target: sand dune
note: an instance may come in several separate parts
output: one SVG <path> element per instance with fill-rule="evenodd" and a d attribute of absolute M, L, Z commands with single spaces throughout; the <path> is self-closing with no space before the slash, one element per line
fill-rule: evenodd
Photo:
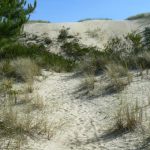
<path fill-rule="evenodd" d="M 137 30 L 140 25 L 140 24 L 135 21 L 121 21 L 103 20 L 95 20 L 91 21 L 80 22 L 66 23 L 29 23 L 25 25 L 24 30 L 25 32 L 34 34 L 39 36 L 45 33 L 51 38 L 54 39 L 56 39 L 59 33 L 59 32 L 63 27 L 71 29 L 69 31 L 71 35 L 76 35 L 80 38 L 80 42 L 84 44 L 89 46 L 90 45 L 100 47 L 100 48 L 104 46 L 103 45 L 110 37 L 115 36 L 121 36 L 130 32 L 135 31 Z M 95 34 L 95 38 L 94 35 L 91 34 Z"/>
<path fill-rule="evenodd" d="M 40 139 L 37 141 L 32 141 L 31 138 L 29 144 L 33 149 L 40 150 L 133 150 L 142 149 L 141 145 L 143 141 L 143 137 L 141 133 L 138 129 L 134 132 L 126 132 L 125 134 L 121 134 L 113 132 L 111 132 L 112 127 L 114 123 L 115 112 L 119 105 L 120 101 L 118 98 L 119 96 L 130 102 L 134 103 L 139 102 L 139 104 L 146 105 L 148 100 L 147 98 L 150 89 L 149 84 L 149 76 L 147 76 L 142 79 L 135 73 L 133 75 L 134 82 L 128 85 L 123 91 L 118 94 L 115 93 L 106 95 L 100 94 L 101 92 L 99 88 L 98 91 L 93 91 L 98 93 L 98 96 L 95 96 L 91 99 L 87 97 L 82 96 L 82 91 L 79 87 L 83 77 L 77 77 L 72 73 L 56 73 L 44 71 L 45 78 L 39 82 L 40 81 L 35 81 L 35 92 L 44 98 L 47 108 L 46 112 L 50 120 L 54 118 L 58 119 L 62 117 L 65 120 L 66 124 L 65 128 L 63 128 L 62 132 L 56 135 L 49 141 L 46 139 L 44 140 Z M 121 36 L 130 32 L 138 30 L 141 24 L 135 21 L 127 21 L 97 20 L 90 21 L 71 23 L 30 23 L 25 25 L 24 31 L 30 33 L 40 36 L 46 33 L 54 42 L 57 39 L 59 32 L 63 27 L 70 28 L 70 34 L 78 36 L 82 44 L 96 46 L 102 48 L 109 38 L 113 36 Z M 51 103 L 53 101 L 59 104 L 58 110 L 52 114 L 49 112 L 51 108 Z M 100 88 L 106 81 L 104 80 L 102 75 L 99 80 L 100 82 L 97 83 Z M 56 51 L 56 49 L 52 48 Z"/>

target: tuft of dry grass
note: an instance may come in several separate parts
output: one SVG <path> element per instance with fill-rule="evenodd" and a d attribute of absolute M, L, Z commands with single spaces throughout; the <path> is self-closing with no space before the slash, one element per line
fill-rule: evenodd
<path fill-rule="evenodd" d="M 41 97 L 38 95 L 34 98 L 33 99 L 31 102 L 31 104 L 32 110 L 39 109 L 37 110 L 42 110 L 44 107 L 45 106 L 43 101 L 42 97 Z"/>
<path fill-rule="evenodd" d="M 25 81 L 32 81 L 34 76 L 36 76 L 40 74 L 40 69 L 36 63 L 34 62 L 36 61 L 34 61 L 29 58 L 18 58 L 15 60 L 11 61 L 11 65 L 15 70 L 15 72 L 18 77 L 19 78 L 20 78 Z"/>
<path fill-rule="evenodd" d="M 143 118 L 143 113 L 142 108 L 139 107 L 137 103 L 135 104 L 121 103 L 120 108 L 117 110 L 115 124 L 115 129 L 119 131 L 130 131 L 134 130 L 137 126 L 142 124 Z"/>
<path fill-rule="evenodd" d="M 4 61 L 0 61 L 0 76 L 1 78 L 6 77 L 4 78 L 9 77 L 10 77 L 14 76 L 15 72 L 14 68 L 10 65 L 10 61 L 6 60 L 2 60 Z"/>
<path fill-rule="evenodd" d="M 94 89 L 95 82 L 96 80 L 94 76 L 92 75 L 89 75 L 85 76 L 86 77 L 82 80 L 81 84 L 81 87 L 86 90 L 87 90 L 88 93 L 92 92 Z"/>
<path fill-rule="evenodd" d="M 64 122 L 60 119 L 58 119 L 57 123 L 52 120 L 47 120 L 47 119 L 44 114 L 43 116 L 44 111 L 43 109 L 45 105 L 42 98 L 38 95 L 34 97 L 34 96 L 28 93 L 21 92 L 21 93 L 14 89 L 13 88 L 12 82 L 9 80 L 4 80 L 2 84 L 2 94 L 5 90 L 5 94 L 4 101 L 2 102 L 0 101 L 1 105 L 0 106 L 0 145 L 2 144 L 5 149 L 5 147 L 14 149 L 19 148 L 24 144 L 24 140 L 27 140 L 27 137 L 32 137 L 40 134 L 44 136 L 45 135 L 50 140 L 63 126 Z M 38 112 L 37 116 L 35 113 Z"/>
<path fill-rule="evenodd" d="M 108 78 L 110 79 L 110 83 L 109 87 L 110 87 L 116 91 L 120 91 L 121 90 L 128 84 L 132 81 L 132 76 L 129 72 L 127 68 L 125 68 L 122 66 L 118 64 L 113 63 L 111 64 L 106 65 L 105 73 Z"/>
<path fill-rule="evenodd" d="M 33 81 L 29 80 L 31 81 L 28 81 L 26 86 L 25 91 L 27 93 L 32 93 L 34 90 L 33 85 Z"/>

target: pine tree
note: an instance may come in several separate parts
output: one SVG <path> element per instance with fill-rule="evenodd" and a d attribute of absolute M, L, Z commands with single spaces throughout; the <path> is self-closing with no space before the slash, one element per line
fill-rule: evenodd
<path fill-rule="evenodd" d="M 33 5 L 29 4 L 28 5 L 26 0 L 0 0 L 0 38 L 6 38 L 13 37 L 19 35 L 22 28 L 22 25 L 28 21 L 31 13 L 35 10 L 36 5 L 36 1 L 35 0 Z"/>

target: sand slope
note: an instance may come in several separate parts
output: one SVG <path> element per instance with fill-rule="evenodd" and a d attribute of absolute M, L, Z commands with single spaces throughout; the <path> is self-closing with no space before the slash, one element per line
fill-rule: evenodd
<path fill-rule="evenodd" d="M 139 77 L 135 77 L 133 82 L 125 88 L 125 90 L 118 94 L 111 94 L 95 96 L 91 98 L 85 97 L 81 95 L 80 85 L 82 78 L 80 77 L 75 77 L 74 74 L 44 72 L 46 78 L 40 82 L 35 81 L 35 88 L 39 95 L 43 97 L 45 101 L 46 105 L 46 113 L 50 121 L 54 119 L 58 121 L 61 117 L 65 122 L 65 126 L 61 129 L 58 128 L 58 130 L 54 136 L 49 140 L 41 138 L 29 140 L 29 145 L 30 149 L 43 150 L 129 150 L 146 149 L 150 145 L 144 145 L 142 132 L 138 128 L 133 132 L 129 132 L 123 133 L 113 132 L 112 128 L 115 120 L 114 118 L 120 102 L 118 98 L 119 95 L 123 97 L 130 103 L 134 103 L 138 101 L 140 105 L 144 105 L 148 103 L 148 98 L 150 86 L 150 80 L 145 78 L 143 80 Z M 51 104 L 53 102 L 59 104 L 58 109 L 51 114 L 50 110 L 52 109 Z M 142 146 L 146 146 L 146 148 L 142 148 Z M 99 83 L 100 85 L 103 83 Z"/>
<path fill-rule="evenodd" d="M 63 129 L 59 132 L 49 141 L 45 138 L 46 139 L 40 138 L 37 140 L 29 140 L 29 145 L 31 149 L 42 150 L 126 150 L 149 149 L 148 145 L 143 145 L 143 136 L 138 129 L 134 132 L 129 132 L 122 134 L 115 133 L 110 130 L 113 126 L 115 121 L 115 114 L 120 102 L 118 98 L 119 96 L 123 97 L 128 101 L 132 103 L 138 101 L 140 105 L 145 105 L 148 103 L 148 99 L 150 86 L 150 80 L 146 78 L 142 79 L 135 75 L 133 82 L 125 88 L 125 90 L 120 93 L 102 95 L 100 89 L 97 91 L 97 95 L 90 98 L 86 97 L 85 93 L 80 89 L 80 85 L 82 78 L 75 75 L 71 73 L 60 73 L 44 72 L 46 78 L 40 82 L 36 81 L 35 84 L 35 92 L 44 98 L 47 107 L 46 108 L 47 115 L 49 120 L 55 119 L 58 120 L 62 117 L 66 124 Z M 55 41 L 57 39 L 60 29 L 64 28 L 70 28 L 70 34 L 78 36 L 83 44 L 97 46 L 101 48 L 111 36 L 121 36 L 124 34 L 137 30 L 140 24 L 134 21 L 113 21 L 109 20 L 105 21 L 103 20 L 99 21 L 95 21 L 91 21 L 72 23 L 30 23 L 25 25 L 24 30 L 26 32 L 35 34 L 39 36 L 45 33 L 51 38 Z M 50 111 L 51 107 L 51 102 L 56 102 L 59 106 L 58 108 L 52 115 Z M 100 77 L 102 82 L 98 82 L 100 88 L 105 81 L 102 76 L 98 76 Z M 93 37 L 89 32 L 94 31 L 97 35 Z M 53 48 L 53 52 L 57 50 Z"/>
<path fill-rule="evenodd" d="M 135 21 L 121 21 L 103 20 L 94 20 L 92 21 L 79 22 L 67 23 L 29 23 L 25 25 L 24 30 L 25 32 L 32 33 L 37 35 L 41 35 L 45 33 L 50 37 L 50 38 L 55 39 L 58 37 L 59 32 L 63 27 L 68 28 L 70 28 L 70 34 L 75 35 L 79 37 L 81 42 L 82 43 L 86 45 L 91 45 L 101 47 L 99 48 L 103 47 L 103 45 L 110 37 L 115 36 L 120 36 L 127 33 L 137 30 L 140 25 Z M 97 35 L 94 37 L 88 34 L 88 32 L 89 32 L 93 32 Z"/>

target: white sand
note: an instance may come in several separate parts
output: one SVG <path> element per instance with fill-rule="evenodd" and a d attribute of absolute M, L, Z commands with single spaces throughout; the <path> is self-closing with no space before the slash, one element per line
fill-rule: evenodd
<path fill-rule="evenodd" d="M 134 77 L 134 81 L 129 85 L 119 94 L 110 94 L 103 96 L 101 95 L 93 97 L 90 99 L 85 96 L 81 96 L 81 91 L 75 92 L 79 89 L 82 78 L 80 77 L 75 77 L 74 74 L 59 73 L 43 72 L 47 77 L 43 81 L 35 83 L 36 90 L 34 91 L 39 93 L 44 99 L 47 106 L 46 110 L 50 123 L 52 118 L 58 121 L 60 118 L 64 120 L 65 124 L 63 128 L 58 129 L 58 130 L 52 139 L 48 140 L 41 137 L 37 139 L 30 139 L 28 145 L 31 149 L 42 150 L 137 150 L 142 144 L 143 140 L 143 136 L 140 129 L 136 129 L 136 131 L 123 134 L 113 133 L 109 130 L 113 127 L 115 113 L 118 108 L 120 100 L 117 99 L 119 95 L 130 103 L 135 103 L 138 99 L 140 106 L 145 105 L 149 102 L 147 100 L 149 93 L 150 87 L 150 83 L 149 79 L 142 79 L 142 80 L 138 77 Z M 53 103 L 60 104 L 58 108 L 53 110 L 53 115 L 51 112 L 52 107 L 51 106 L 52 101 Z"/>
<path fill-rule="evenodd" d="M 80 84 L 82 79 L 73 75 L 75 74 L 44 72 L 44 73 L 47 77 L 40 82 L 36 81 L 35 86 L 36 89 L 35 92 L 38 92 L 41 97 L 43 97 L 47 106 L 45 110 L 50 121 L 54 119 L 59 122 L 59 119 L 63 119 L 65 123 L 64 127 L 57 132 L 52 139 L 48 140 L 41 137 L 37 139 L 30 139 L 28 145 L 21 149 L 27 149 L 29 144 L 30 149 L 37 150 L 137 150 L 142 144 L 143 140 L 143 136 L 138 129 L 136 131 L 123 134 L 112 133 L 108 130 L 113 127 L 115 115 L 115 113 L 118 108 L 120 101 L 117 97 L 122 97 L 126 100 L 132 103 L 138 101 L 140 105 L 146 105 L 148 102 L 147 98 L 149 94 L 150 86 L 150 79 L 142 79 L 142 80 L 138 77 L 134 77 L 134 81 L 129 85 L 119 94 L 109 94 L 102 96 L 101 91 L 97 91 L 100 96 L 94 96 L 91 98 L 82 95 L 84 92 L 79 90 Z M 83 44 L 97 46 L 101 48 L 106 41 L 111 37 L 116 35 L 120 36 L 135 30 L 139 27 L 139 24 L 133 21 L 112 21 L 89 21 L 77 23 L 59 23 L 61 24 L 53 23 L 48 24 L 46 23 L 33 23 L 25 25 L 25 31 L 31 33 L 39 35 L 46 33 L 51 39 L 56 39 L 58 35 L 60 30 L 63 26 L 70 29 L 70 33 L 74 35 L 78 35 L 80 37 Z M 96 30 L 99 29 L 99 38 L 91 38 L 87 33 L 87 31 L 92 30 Z M 51 103 L 55 103 L 59 105 L 56 110 L 52 107 Z M 98 83 L 100 87 L 104 80 Z M 52 114 L 51 111 L 52 109 L 54 109 Z M 145 147 L 140 149 L 146 149 Z M 102 76 L 98 77 L 102 78 Z"/>
<path fill-rule="evenodd" d="M 103 46 L 110 37 L 115 36 L 120 36 L 128 33 L 134 31 L 136 31 L 139 26 L 140 26 L 137 22 L 133 21 L 121 21 L 103 20 L 94 20 L 92 21 L 79 22 L 71 23 L 30 23 L 25 25 L 24 30 L 25 32 L 32 33 L 37 35 L 41 35 L 45 33 L 51 38 L 53 39 L 57 39 L 59 32 L 63 27 L 68 28 L 70 28 L 70 31 L 69 31 L 71 35 L 78 35 L 79 38 L 81 38 L 80 41 L 82 43 L 89 46 L 89 45 L 96 46 L 102 48 Z M 91 37 L 86 33 L 89 31 L 94 31 L 95 29 L 99 37 L 97 38 L 96 36 L 95 38 Z"/>

